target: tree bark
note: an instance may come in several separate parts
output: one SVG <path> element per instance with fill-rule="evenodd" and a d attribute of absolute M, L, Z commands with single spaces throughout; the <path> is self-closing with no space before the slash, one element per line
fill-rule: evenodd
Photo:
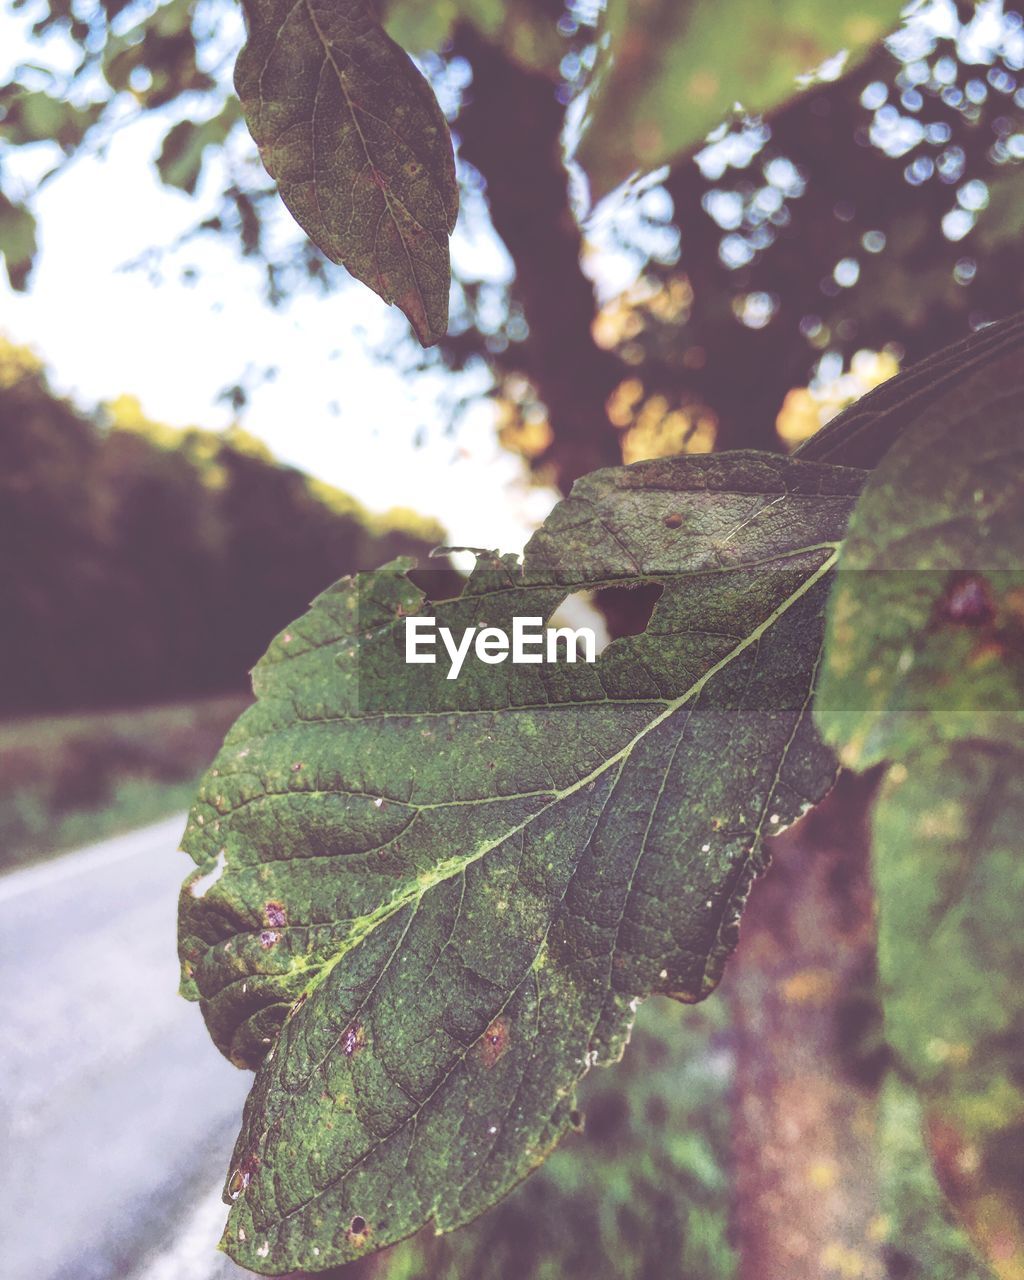
<path fill-rule="evenodd" d="M 741 941 L 722 985 L 735 1019 L 736 1075 L 734 1102 L 734 1217 L 740 1256 L 739 1280 L 819 1280 L 830 1275 L 880 1280 L 887 1275 L 877 1181 L 876 1140 L 876 1090 L 885 1064 L 881 1053 L 865 1048 L 876 1007 L 873 996 L 874 928 L 865 818 L 872 782 L 845 776 L 827 801 L 791 832 L 775 840 L 774 866 L 755 888 L 742 922 Z"/>
<path fill-rule="evenodd" d="M 461 155 L 483 175 L 493 224 L 508 250 L 517 270 L 511 289 L 529 328 L 529 336 L 492 359 L 499 369 L 522 372 L 532 383 L 548 411 L 555 440 L 539 462 L 553 468 L 555 481 L 565 493 L 576 478 L 601 466 L 621 464 L 620 442 L 604 408 L 609 394 L 623 376 L 619 359 L 595 344 L 590 333 L 595 311 L 593 290 L 580 265 L 582 239 L 570 205 L 566 173 L 560 153 L 565 111 L 549 78 L 517 65 L 465 23 L 458 31 L 455 47 L 473 66 L 473 83 L 456 125 L 461 141 Z"/>

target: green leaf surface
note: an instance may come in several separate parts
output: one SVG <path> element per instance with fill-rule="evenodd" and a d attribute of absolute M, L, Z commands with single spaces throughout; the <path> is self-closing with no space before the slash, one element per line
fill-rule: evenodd
<path fill-rule="evenodd" d="M 816 720 L 845 763 L 859 769 L 890 763 L 873 817 L 873 866 L 879 906 L 879 965 L 887 1036 L 904 1074 L 921 1092 L 926 1135 L 939 1183 L 1001 1280 L 1024 1278 L 1024 1003 L 1020 983 L 1024 954 L 1019 918 L 1024 889 L 1020 842 L 1024 811 L 1020 777 L 1024 761 L 1024 369 L 1018 319 L 997 327 L 929 364 L 938 390 L 920 375 L 910 396 L 891 395 L 898 437 L 870 478 L 853 514 L 828 612 L 825 659 L 816 705 Z M 877 438 L 882 416 L 861 415 L 859 433 L 832 436 L 837 447 Z"/>
<path fill-rule="evenodd" d="M 887 1035 L 903 1070 L 922 1091 L 928 1140 L 940 1181 L 971 1233 L 989 1257 L 997 1275 L 1014 1280 L 1024 1274 L 1024 936 L 1020 923 L 1024 876 L 1020 834 L 1024 826 L 1024 752 L 974 743 L 927 750 L 890 770 L 873 816 L 874 870 L 879 899 L 879 961 Z"/>
<path fill-rule="evenodd" d="M 728 1242 L 731 1201 L 728 1170 L 730 1059 L 717 1039 L 726 1005 L 714 1000 L 696 1011 L 659 999 L 640 1008 L 627 1054 L 613 1069 L 589 1074 L 581 1084 L 579 1100 L 583 1131 L 571 1133 L 543 1167 L 496 1206 L 459 1232 L 436 1236 L 428 1229 L 381 1257 L 379 1280 L 651 1280 L 656 1277 L 694 1277 L 700 1280 L 732 1280 L 736 1260 Z"/>
<path fill-rule="evenodd" d="M 846 764 L 859 770 L 888 759 L 897 761 L 930 742 L 968 738 L 1020 743 L 1024 725 L 1024 403 L 1024 369 L 1019 338 L 979 365 L 972 366 L 909 423 L 869 480 L 852 519 L 829 609 L 828 640 L 816 710 L 819 725 Z"/>
<path fill-rule="evenodd" d="M 245 0 L 248 39 L 236 64 L 235 81 L 245 117 L 268 172 L 277 181 L 282 198 L 305 232 L 324 253 L 405 313 L 423 345 L 434 343 L 446 332 L 450 275 L 448 238 L 456 222 L 459 198 L 448 126 L 430 87 L 410 59 L 383 30 L 366 0 Z"/>
<path fill-rule="evenodd" d="M 230 98 L 222 110 L 210 119 L 203 121 L 184 120 L 173 126 L 165 136 L 156 163 L 157 170 L 162 181 L 167 185 L 177 187 L 191 194 L 195 192 L 200 176 L 207 146 L 221 146 L 239 118 L 238 103 Z"/>
<path fill-rule="evenodd" d="M 780 0 L 770 5 L 751 0 L 607 0 L 603 50 L 596 67 L 596 81 L 576 159 L 589 176 L 592 200 L 597 201 L 635 172 L 645 173 L 697 148 L 738 102 L 749 113 L 762 113 L 782 104 L 798 90 L 797 77 L 812 72 L 842 50 L 847 50 L 847 68 L 899 23 L 901 0 L 844 0 L 824 6 L 816 0 Z"/>
<path fill-rule="evenodd" d="M 3 256 L 10 283 L 13 289 L 23 292 L 27 287 L 28 280 L 34 261 L 37 248 L 36 221 L 31 212 L 23 206 L 11 201 L 0 191 L 0 252 Z"/>
<path fill-rule="evenodd" d="M 468 665 L 450 682 L 446 667 L 404 664 L 404 618 L 425 608 L 414 585 L 399 571 L 339 582 L 273 644 L 253 675 L 258 702 L 236 725 L 202 786 L 184 840 L 198 867 L 181 892 L 180 933 L 184 993 L 200 999 L 213 1039 L 232 1059 L 258 1068 L 226 1192 L 234 1201 L 223 1245 L 243 1265 L 265 1273 L 324 1268 L 433 1224 L 441 1232 L 472 1220 L 540 1162 L 571 1123 L 575 1085 L 591 1065 L 619 1056 L 640 998 L 657 991 L 696 1001 L 713 990 L 734 941 L 749 883 L 766 862 L 762 839 L 793 821 L 831 786 L 835 761 L 814 735 L 809 707 L 820 650 L 827 579 L 864 473 L 765 454 L 673 458 L 595 473 L 579 483 L 530 541 L 523 561 L 481 562 L 460 597 L 428 608 L 453 633 L 484 623 L 509 629 L 514 616 L 549 618 L 568 593 L 606 585 L 657 582 L 663 590 L 645 633 L 614 641 L 593 665 Z"/>

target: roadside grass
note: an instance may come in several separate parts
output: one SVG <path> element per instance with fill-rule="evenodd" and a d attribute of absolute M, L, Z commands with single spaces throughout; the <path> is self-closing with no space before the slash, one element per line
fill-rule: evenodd
<path fill-rule="evenodd" d="M 156 821 L 188 806 L 200 777 L 218 749 L 227 730 L 250 699 L 243 694 L 232 694 L 170 704 L 112 711 L 19 718 L 0 723 L 0 872 Z"/>

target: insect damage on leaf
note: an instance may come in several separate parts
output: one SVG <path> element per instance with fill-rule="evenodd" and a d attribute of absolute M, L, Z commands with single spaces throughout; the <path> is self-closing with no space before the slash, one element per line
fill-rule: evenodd
<path fill-rule="evenodd" d="M 383 31 L 368 0 L 244 0 L 248 37 L 236 64 L 235 83 L 249 129 L 286 205 L 315 244 L 383 298 L 401 307 L 424 346 L 435 342 L 446 333 L 450 276 L 448 240 L 458 213 L 458 194 L 451 140 L 444 117 L 429 85 L 403 50 Z"/>
<path fill-rule="evenodd" d="M 442 1232 L 475 1218 L 539 1163 L 573 1122 L 575 1085 L 590 1067 L 620 1055 L 641 998 L 658 991 L 699 1000 L 718 982 L 752 878 L 765 865 L 764 838 L 791 823 L 832 785 L 836 763 L 814 734 L 810 712 L 829 576 L 863 472 L 766 455 L 743 453 L 661 460 L 597 473 L 581 481 L 529 542 L 523 561 L 482 559 L 459 598 L 429 604 L 429 613 L 453 631 L 551 614 L 574 591 L 650 583 L 662 592 L 645 631 L 613 641 L 593 664 L 472 665 L 454 682 L 438 667 L 405 664 L 404 619 L 427 608 L 401 566 L 337 583 L 270 648 L 253 673 L 257 702 L 233 727 L 192 811 L 185 843 L 198 865 L 180 895 L 180 953 L 214 1040 L 226 1055 L 257 1070 L 233 1164 L 257 1156 L 249 1183 L 234 1201 L 223 1244 L 242 1265 L 267 1273 L 335 1265 L 406 1236 L 429 1221 Z M 275 945 L 263 947 L 268 902 L 288 905 Z M 201 898 L 189 891 L 224 849 L 224 872 Z M 369 1237 L 350 1228 L 356 1215 L 373 1226 Z"/>

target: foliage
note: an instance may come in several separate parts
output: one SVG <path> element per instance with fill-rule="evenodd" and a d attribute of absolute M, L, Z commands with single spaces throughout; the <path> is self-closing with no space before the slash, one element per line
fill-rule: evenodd
<path fill-rule="evenodd" d="M 807 386 L 819 364 L 888 348 L 911 363 L 987 321 L 1024 307 L 1024 241 L 1015 233 L 1024 150 L 1024 37 L 1018 12 L 961 6 L 958 20 L 949 1 L 919 8 L 887 44 L 838 81 L 816 84 L 772 112 L 769 121 L 735 120 L 715 146 L 674 162 L 663 186 L 614 207 L 579 239 L 558 141 L 573 138 L 598 49 L 594 5 L 553 0 L 439 0 L 427 5 L 394 0 L 383 8 L 387 30 L 416 56 L 441 95 L 461 144 L 466 234 L 485 235 L 487 213 L 516 264 L 511 284 L 482 279 L 457 254 L 450 329 L 438 352 L 454 367 L 481 358 L 495 371 L 495 395 L 527 382 L 514 407 L 542 411 L 547 446 L 534 447 L 535 433 L 523 434 L 539 474 L 565 485 L 590 468 L 619 462 L 622 437 L 605 412 L 609 396 L 623 382 L 640 381 L 647 418 L 660 401 L 674 430 L 643 434 L 660 441 L 694 420 L 723 447 L 778 448 L 774 420 L 787 391 Z M 225 57 L 237 44 L 237 22 L 228 0 L 163 5 L 152 14 L 128 5 L 111 23 L 101 6 L 71 17 L 65 0 L 53 0 L 35 27 L 43 35 L 66 31 L 77 70 L 47 70 L 45 56 L 18 70 L 11 87 L 103 109 L 80 145 L 94 151 L 137 112 L 165 121 L 173 155 L 215 120 L 220 131 L 229 88 Z M 267 297 L 276 303 L 300 288 L 338 288 L 341 276 L 307 240 L 282 234 L 277 197 L 239 126 L 203 152 L 206 182 L 195 232 L 228 239 L 265 271 Z M 625 253 L 642 276 L 637 286 L 602 304 L 596 319 L 592 285 L 577 263 L 582 248 L 589 263 Z M 30 230 L 34 195 L 13 178 L 23 167 L 0 158 L 4 189 Z M 745 30 L 760 8 L 749 5 L 735 25 Z M 670 130 L 678 113 L 670 102 L 660 127 Z M 17 278 L 27 282 L 32 257 L 24 257 Z M 187 158 L 180 169 L 189 183 L 197 173 Z M 213 86 L 196 87 L 196 66 Z M 115 89 L 103 72 L 116 64 Z"/>
<path fill-rule="evenodd" d="M 918 1094 L 892 1071 L 886 1080 L 880 1100 L 880 1175 L 883 1207 L 890 1224 L 889 1272 L 909 1280 L 991 1280 L 991 1271 L 974 1248 L 946 1202 L 936 1176 L 924 1138 L 922 1109 Z"/>
<path fill-rule="evenodd" d="M 243 695 L 222 695 L 185 704 L 21 719 L 4 724 L 0 749 L 0 849 L 4 869 L 128 830 L 187 808 L 202 772 L 208 767 L 226 731 L 248 701 Z"/>
<path fill-rule="evenodd" d="M 462 596 L 429 606 L 447 622 L 495 622 L 528 608 L 546 617 L 569 591 L 642 585 L 662 593 L 646 630 L 613 643 L 594 669 L 468 671 L 458 686 L 401 666 L 403 618 L 427 607 L 400 568 L 330 589 L 275 642 L 257 669 L 258 702 L 237 725 L 203 784 L 187 839 L 198 866 L 181 896 L 183 976 L 223 1050 L 258 1070 L 229 1181 L 228 1249 L 257 1270 L 332 1266 L 432 1223 L 444 1231 L 491 1205 L 572 1126 L 576 1082 L 623 1045 L 638 998 L 658 989 L 698 999 L 717 981 L 751 877 L 767 860 L 761 841 L 825 791 L 836 766 L 810 719 L 851 768 L 885 767 L 873 828 L 885 1034 L 901 1077 L 886 1094 L 881 1152 L 915 1243 L 891 1265 L 971 1275 L 972 1251 L 941 1213 L 911 1137 L 918 1106 L 941 1187 L 1003 1280 L 1024 1276 L 1020 969 L 1016 777 L 1021 755 L 1020 320 L 983 327 L 1021 304 L 1024 23 L 993 5 L 954 21 L 952 5 L 921 6 L 884 48 L 866 48 L 896 17 L 891 4 L 778 5 L 766 32 L 761 5 L 611 0 L 601 36 L 593 6 L 539 0 L 345 1 L 299 11 L 253 0 L 238 80 L 246 116 L 280 192 L 323 252 L 302 245 L 292 262 L 328 282 L 323 253 L 404 306 L 420 336 L 456 367 L 482 352 L 495 372 L 515 440 L 560 485 L 619 454 L 777 443 L 774 418 L 787 392 L 807 386 L 809 400 L 864 346 L 892 367 L 971 329 L 980 333 L 881 387 L 784 461 L 743 451 L 600 472 L 581 482 L 532 543 L 525 564 L 482 560 Z M 315 561 L 296 526 L 323 548 L 325 512 L 246 448 L 192 436 L 191 455 L 146 423 L 103 451 L 80 425 L 68 432 L 76 470 L 161 476 L 126 512 L 102 488 L 71 493 L 33 547 L 75 611 L 97 582 L 94 529 L 126 527 L 130 581 L 158 584 L 161 630 L 195 646 L 187 662 L 202 667 L 220 608 L 239 624 L 252 599 L 282 600 Z M 65 104 L 33 68 L 1 92 L 11 148 L 53 144 L 69 156 L 110 125 L 127 96 L 143 111 L 177 110 L 157 162 L 164 181 L 197 191 L 207 156 L 230 153 L 237 114 L 209 53 L 219 40 L 184 0 L 141 14 L 79 16 L 56 0 L 38 29 L 64 24 L 84 53 Z M 517 271 L 506 291 L 465 275 L 447 335 L 448 245 L 457 195 L 446 125 L 426 83 L 393 39 L 415 52 L 457 127 L 470 208 L 485 198 Z M 287 255 L 264 231 L 274 188 L 239 164 L 207 229 L 236 234 L 280 298 Z M 666 180 L 582 231 L 559 148 L 589 111 L 581 154 L 598 194 L 635 170 L 672 160 Z M 30 198 L 9 184 L 0 207 L 0 238 L 12 283 L 23 288 L 36 250 Z M 638 264 L 634 284 L 598 308 L 578 260 L 602 239 Z M 394 1267 L 486 1266 L 487 1218 L 472 1236 L 392 1257 Z M 846 44 L 860 69 L 785 101 L 793 70 L 819 64 Z M 13 660 L 32 673 L 61 636 L 61 619 L 26 632 Z M 152 549 L 172 537 L 192 575 L 187 599 Z M 88 553 L 77 579 L 46 547 L 53 530 Z M 105 613 L 138 649 L 137 599 Z M 821 612 L 836 555 L 840 564 L 823 652 Z M 275 556 L 289 578 L 267 596 L 262 573 Z M 721 119 L 734 97 L 771 118 Z M 509 1200 L 499 1238 L 518 1220 Z"/>
<path fill-rule="evenodd" d="M 759 115 L 789 99 L 801 74 L 808 77 L 839 52 L 848 61 L 856 61 L 897 24 L 903 5 L 897 0 L 849 0 L 825 7 L 812 0 L 785 0 L 768 7 L 737 0 L 727 4 L 706 0 L 610 0 L 605 12 L 603 41 L 577 159 L 589 177 L 591 196 L 596 201 L 633 174 L 648 172 L 697 148 L 736 106 Z"/>
<path fill-rule="evenodd" d="M 19 678 L 5 683 L 1 696 L 5 711 L 94 706 L 240 687 L 266 640 L 342 570 L 378 563 L 402 552 L 425 554 L 439 538 L 440 528 L 400 513 L 377 519 L 343 496 L 279 464 L 237 430 L 222 436 L 196 429 L 181 431 L 149 422 L 129 398 L 88 419 L 51 393 L 42 370 L 24 349 L 0 347 L 0 587 L 9 624 L 0 630 L 0 661 Z"/>
<path fill-rule="evenodd" d="M 1023 883 L 1019 853 L 1021 744 L 1024 725 L 1024 552 L 1020 516 L 1022 453 L 1020 410 L 1020 341 L 976 367 L 953 361 L 956 377 L 927 412 L 906 412 L 903 432 L 871 477 L 854 514 L 830 606 L 826 659 L 817 704 L 817 720 L 845 763 L 859 770 L 884 761 L 890 766 L 874 814 L 874 862 L 879 905 L 879 960 L 887 1035 L 904 1072 L 922 1090 L 929 1141 L 942 1183 L 998 1275 L 1011 1280 L 1024 1274 L 1024 1166 L 1019 1162 L 1024 1123 L 1021 1059 L 1024 1012 L 1018 976 L 1024 959 L 1017 922 Z"/>
<path fill-rule="evenodd" d="M 286 204 L 319 248 L 390 302 L 398 302 L 424 346 L 437 341 L 447 328 L 449 276 L 448 239 L 459 211 L 454 159 L 446 122 L 428 84 L 410 60 L 380 27 L 367 0 L 345 0 L 296 6 L 284 0 L 249 0 L 246 6 L 248 39 L 236 66 L 235 81 L 249 128 Z"/>
<path fill-rule="evenodd" d="M 863 473 L 756 454 L 646 463 L 582 480 L 528 544 L 523 565 L 480 563 L 461 596 L 430 608 L 458 636 L 467 625 L 505 626 L 518 616 L 549 616 L 569 592 L 643 579 L 663 589 L 647 634 L 617 640 L 593 666 L 481 666 L 450 682 L 444 669 L 407 666 L 401 633 L 423 601 L 398 571 L 341 582 L 275 641 L 253 675 L 257 704 L 235 727 L 202 786 L 183 842 L 199 865 L 181 894 L 183 991 L 200 1000 L 214 1041 L 235 1061 L 259 1071 L 236 1148 L 225 1247 L 249 1268 L 270 1272 L 335 1263 L 403 1237 L 431 1220 L 443 1231 L 473 1218 L 523 1177 L 570 1127 L 575 1084 L 591 1065 L 620 1055 L 639 998 L 658 990 L 695 1002 L 716 986 L 752 878 L 763 865 L 762 838 L 787 826 L 832 785 L 834 765 L 810 732 L 809 701 L 820 646 L 823 587 Z M 502 948 L 491 943 L 493 920 L 501 920 Z"/>
<path fill-rule="evenodd" d="M 716 985 L 752 875 L 763 866 L 762 833 L 779 831 L 828 789 L 834 767 L 807 730 L 820 652 L 822 594 L 864 472 L 828 463 L 740 453 L 642 463 L 582 480 L 529 543 L 523 563 L 480 561 L 462 595 L 430 609 L 451 630 L 550 613 L 571 590 L 652 581 L 662 592 L 646 632 L 614 642 L 593 668 L 479 668 L 457 682 L 404 664 L 403 629 L 424 603 L 400 570 L 341 582 L 276 640 L 254 674 L 257 703 L 233 729 L 199 792 L 184 843 L 199 865 L 182 890 L 180 920 L 184 993 L 200 1000 L 214 1040 L 233 1060 L 257 1069 L 225 1194 L 233 1204 L 223 1243 L 233 1256 L 260 1272 L 329 1266 L 408 1235 L 429 1220 L 442 1232 L 474 1218 L 537 1164 L 572 1123 L 575 1087 L 589 1067 L 621 1053 L 638 999 L 655 990 L 697 1001 Z M 867 573 L 878 538 L 917 573 L 929 569 L 927 533 L 939 529 L 937 559 L 948 578 L 950 547 L 969 559 L 1019 488 L 1011 373 L 1019 368 L 1020 324 L 1010 322 L 879 389 L 806 447 L 806 454 L 880 462 L 858 504 L 841 563 L 858 568 L 834 592 L 820 721 L 849 754 L 846 702 L 860 644 L 882 674 L 866 677 L 876 721 L 902 725 L 884 704 L 886 661 L 905 668 L 900 645 L 880 647 L 862 620 L 850 631 L 850 590 L 898 593 L 868 607 L 881 626 L 927 639 L 934 608 L 901 613 L 902 574 Z M 950 492 L 946 436 L 974 412 L 971 467 Z M 872 504 L 893 503 L 901 518 L 880 524 Z M 1014 1204 L 1000 1201 L 997 1227 L 978 1231 L 1004 1233 Z M 502 920 L 502 948 L 490 944 L 493 919 Z M 882 931 L 883 982 L 894 983 Z M 1004 1017 L 987 1034 L 1013 1036 Z M 1006 1114 L 988 1125 L 1005 1141 Z"/>
<path fill-rule="evenodd" d="M 706 1280 L 732 1280 L 736 1262 L 728 1241 L 728 1056 L 722 1031 L 724 1005 L 711 1003 L 698 1012 L 655 999 L 639 1010 L 627 1055 L 609 1072 L 591 1075 L 582 1082 L 579 1100 L 582 1131 L 573 1131 L 541 1170 L 464 1230 L 441 1237 L 426 1231 L 385 1254 L 381 1273 L 386 1280 L 467 1280 L 642 1280 L 649 1276 L 691 1276 Z"/>

